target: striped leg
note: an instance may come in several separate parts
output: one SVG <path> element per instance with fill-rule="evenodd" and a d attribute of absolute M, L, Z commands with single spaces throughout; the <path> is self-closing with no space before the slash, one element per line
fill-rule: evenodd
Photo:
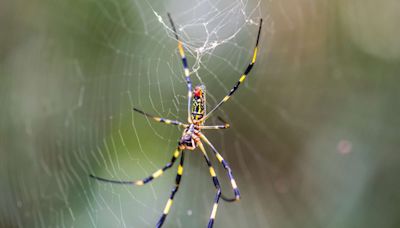
<path fill-rule="evenodd" d="M 183 46 L 181 41 L 176 30 L 175 25 L 170 14 L 168 12 L 168 16 L 173 30 L 175 35 L 175 37 L 178 42 L 178 46 L 179 52 L 182 62 L 184 70 L 185 77 L 187 85 L 188 93 L 188 120 L 190 124 L 191 122 L 191 117 L 190 119 L 191 114 L 190 107 L 191 109 L 192 91 L 192 83 L 190 78 L 190 74 L 188 66 L 187 59 L 185 55 Z"/>
<path fill-rule="evenodd" d="M 175 120 L 171 120 L 159 117 L 156 117 L 143 111 L 136 108 L 133 108 L 133 110 L 141 114 L 158 122 L 167 124 L 178 125 L 182 127 L 187 127 L 188 125 L 181 122 Z"/>
<path fill-rule="evenodd" d="M 239 86 L 246 78 L 252 69 L 256 61 L 258 51 L 258 47 L 259 41 L 262 25 L 262 19 L 260 19 L 259 28 L 256 43 L 253 54 L 253 57 L 250 63 L 242 75 L 239 80 L 230 91 L 227 96 L 224 97 L 210 112 L 206 115 L 205 120 L 209 117 L 211 113 L 217 109 L 231 97 L 239 87 Z"/>
<path fill-rule="evenodd" d="M 228 175 L 230 179 L 231 184 L 235 197 L 234 199 L 225 199 L 223 200 L 230 201 L 238 201 L 240 198 L 240 192 L 238 188 L 235 180 L 233 176 L 232 171 L 228 164 L 216 149 L 211 143 L 205 136 L 204 134 L 200 133 L 200 138 L 209 145 L 212 149 L 219 162 L 223 165 L 224 169 L 226 170 Z"/>
<path fill-rule="evenodd" d="M 221 189 L 220 184 L 216 175 L 214 168 L 213 168 L 211 163 L 205 150 L 203 145 L 199 140 L 198 145 L 198 146 L 202 152 L 207 164 L 208 165 L 210 174 L 213 180 L 214 186 L 216 187 L 217 191 L 214 201 L 213 207 L 211 213 L 208 225 L 208 228 L 209 228 L 213 227 L 214 221 L 215 219 L 218 206 L 219 200 L 221 196 Z"/>
<path fill-rule="evenodd" d="M 229 124 L 227 125 L 223 125 L 207 126 L 201 126 L 199 127 L 201 130 L 205 130 L 220 129 L 226 129 L 230 127 Z"/>
<path fill-rule="evenodd" d="M 127 181 L 113 180 L 107 179 L 100 177 L 95 176 L 91 174 L 89 175 L 90 177 L 100 181 L 105 182 L 117 184 L 124 184 L 141 186 L 148 183 L 162 175 L 167 169 L 171 168 L 174 163 L 179 156 L 182 151 L 181 149 L 177 148 L 174 153 L 172 157 L 170 162 L 166 164 L 163 168 L 158 170 L 152 174 L 152 175 L 141 180 L 133 181 Z"/>
<path fill-rule="evenodd" d="M 213 226 L 216 215 L 217 210 L 220 197 L 221 197 L 221 190 L 219 189 L 218 188 L 217 193 L 215 197 L 213 206 L 209 221 L 208 226 L 208 228 L 212 228 Z"/>
<path fill-rule="evenodd" d="M 207 126 L 200 126 L 198 127 L 202 130 L 205 129 L 203 130 L 216 129 L 226 129 L 230 127 L 230 124 L 229 124 L 224 120 L 220 117 L 218 115 L 218 118 L 224 125 Z"/>
<path fill-rule="evenodd" d="M 182 175 L 183 175 L 184 154 L 184 151 L 182 151 L 182 153 L 179 166 L 178 167 L 175 183 L 176 184 L 171 193 L 169 200 L 168 200 L 162 215 L 158 222 L 156 226 L 158 228 L 162 226 L 168 214 L 173 202 L 174 197 L 178 190 Z"/>

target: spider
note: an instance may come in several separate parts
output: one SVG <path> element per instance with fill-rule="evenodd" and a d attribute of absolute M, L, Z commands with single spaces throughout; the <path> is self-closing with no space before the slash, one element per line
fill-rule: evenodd
<path fill-rule="evenodd" d="M 171 24 L 175 37 L 178 42 L 178 48 L 184 70 L 188 94 L 188 123 L 183 123 L 179 121 L 157 117 L 135 108 L 132 110 L 141 114 L 158 122 L 167 124 L 176 125 L 184 129 L 181 137 L 170 161 L 162 168 L 152 174 L 152 175 L 141 180 L 133 181 L 124 181 L 107 179 L 90 174 L 91 177 L 97 180 L 110 183 L 142 186 L 161 176 L 166 170 L 172 167 L 176 160 L 180 157 L 180 162 L 177 171 L 174 187 L 167 202 L 162 215 L 159 219 L 156 226 L 158 228 L 162 226 L 169 212 L 173 202 L 174 197 L 178 190 L 183 173 L 184 157 L 185 150 L 194 150 L 198 147 L 203 155 L 208 166 L 211 177 L 216 190 L 215 198 L 208 224 L 208 228 L 213 227 L 220 198 L 228 202 L 238 201 L 240 198 L 240 193 L 235 180 L 231 169 L 228 164 L 212 144 L 201 131 L 212 129 L 226 129 L 231 126 L 221 118 L 217 118 L 223 123 L 222 125 L 208 126 L 204 125 L 205 121 L 209 118 L 211 113 L 218 109 L 224 103 L 229 100 L 238 88 L 240 84 L 244 81 L 256 62 L 259 41 L 262 25 L 262 18 L 260 20 L 257 38 L 252 59 L 250 63 L 238 81 L 229 92 L 210 112 L 206 113 L 206 91 L 204 85 L 196 86 L 192 91 L 192 84 L 187 60 L 185 56 L 183 45 L 179 38 L 173 21 L 170 14 L 168 13 L 169 20 Z M 234 198 L 228 198 L 221 193 L 221 187 L 214 169 L 207 154 L 202 141 L 206 143 L 212 150 L 214 154 L 227 173 L 233 190 Z"/>

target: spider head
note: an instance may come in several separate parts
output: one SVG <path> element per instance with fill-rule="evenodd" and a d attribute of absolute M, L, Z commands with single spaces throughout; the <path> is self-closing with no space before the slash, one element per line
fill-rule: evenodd
<path fill-rule="evenodd" d="M 193 95 L 194 93 L 194 97 L 198 98 L 202 97 L 203 92 L 203 88 L 199 86 L 197 86 L 194 88 Z"/>
<path fill-rule="evenodd" d="M 192 113 L 191 117 L 193 122 L 200 122 L 203 118 L 205 116 L 206 106 L 205 85 L 198 85 L 200 86 L 196 86 L 193 90 L 192 107 Z"/>

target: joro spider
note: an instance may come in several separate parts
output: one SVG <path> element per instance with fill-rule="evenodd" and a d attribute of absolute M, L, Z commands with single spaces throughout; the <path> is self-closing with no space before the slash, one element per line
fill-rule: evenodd
<path fill-rule="evenodd" d="M 107 179 L 90 174 L 91 177 L 97 180 L 110 183 L 142 186 L 161 176 L 166 170 L 172 167 L 176 160 L 180 157 L 180 163 L 178 167 L 174 187 L 167 202 L 162 215 L 158 221 L 156 227 L 158 228 L 162 226 L 168 214 L 173 202 L 174 197 L 178 190 L 183 173 L 184 155 L 184 150 L 193 150 L 198 147 L 201 151 L 209 168 L 209 171 L 216 189 L 217 190 L 208 225 L 208 228 L 213 227 L 220 198 L 228 202 L 238 201 L 240 198 L 240 193 L 230 167 L 221 155 L 201 131 L 212 129 L 225 129 L 229 128 L 229 124 L 219 117 L 223 125 L 207 126 L 203 125 L 210 116 L 210 114 L 216 110 L 232 96 L 251 71 L 256 61 L 258 49 L 258 45 L 262 26 L 262 19 L 260 19 L 259 28 L 256 43 L 253 54 L 252 60 L 238 81 L 229 92 L 211 111 L 206 114 L 206 93 L 204 85 L 196 86 L 192 91 L 192 83 L 190 78 L 190 74 L 182 43 L 178 36 L 174 23 L 169 13 L 168 15 L 175 37 L 178 42 L 178 49 L 182 62 L 187 85 L 188 95 L 188 123 L 186 124 L 176 120 L 171 120 L 154 116 L 135 108 L 132 109 L 141 114 L 158 122 L 168 124 L 177 125 L 185 129 L 174 152 L 170 162 L 150 176 L 141 180 L 131 181 L 124 181 Z M 203 140 L 212 150 L 219 162 L 227 172 L 235 198 L 228 198 L 222 194 L 220 184 L 214 169 L 203 145 Z"/>

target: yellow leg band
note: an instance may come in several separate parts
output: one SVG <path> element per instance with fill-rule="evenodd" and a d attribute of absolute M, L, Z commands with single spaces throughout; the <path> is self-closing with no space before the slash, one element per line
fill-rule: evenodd
<path fill-rule="evenodd" d="M 182 58 L 185 57 L 184 54 L 183 45 L 182 47 L 182 43 L 183 42 L 179 41 L 178 46 L 179 51 Z"/>
<path fill-rule="evenodd" d="M 252 58 L 252 63 L 255 63 L 257 57 L 258 47 L 256 47 L 254 51 L 253 60 Z"/>
<path fill-rule="evenodd" d="M 156 171 L 152 176 L 154 177 L 152 178 L 156 178 L 163 174 L 163 170 L 159 169 L 161 170 Z"/>
<path fill-rule="evenodd" d="M 232 187 L 235 189 L 237 188 L 237 185 L 234 179 L 232 179 L 231 182 Z"/>
<path fill-rule="evenodd" d="M 216 156 L 220 163 L 222 163 L 223 159 L 221 155 L 218 153 Z"/>
<path fill-rule="evenodd" d="M 211 219 L 215 219 L 216 214 L 218 205 L 219 204 L 215 203 L 214 204 L 212 211 L 210 219 L 211 217 Z"/>
<path fill-rule="evenodd" d="M 190 74 L 189 69 L 185 68 L 184 70 L 185 76 L 189 76 Z"/>
<path fill-rule="evenodd" d="M 177 158 L 178 158 L 178 157 L 180 153 L 177 149 L 174 154 L 174 157 Z"/>
<path fill-rule="evenodd" d="M 180 164 L 178 167 L 178 169 L 177 173 L 180 175 L 184 174 L 183 173 L 183 168 Z"/>
<path fill-rule="evenodd" d="M 135 184 L 135 185 L 140 186 L 144 185 L 144 183 L 141 179 L 140 181 L 136 181 Z"/>
<path fill-rule="evenodd" d="M 211 168 L 210 166 L 209 170 L 212 177 L 215 177 L 216 175 L 215 171 L 212 166 Z"/>
<path fill-rule="evenodd" d="M 167 203 L 163 212 L 164 214 L 168 214 L 169 211 L 173 202 L 172 198 L 171 200 L 170 198 Z"/>

